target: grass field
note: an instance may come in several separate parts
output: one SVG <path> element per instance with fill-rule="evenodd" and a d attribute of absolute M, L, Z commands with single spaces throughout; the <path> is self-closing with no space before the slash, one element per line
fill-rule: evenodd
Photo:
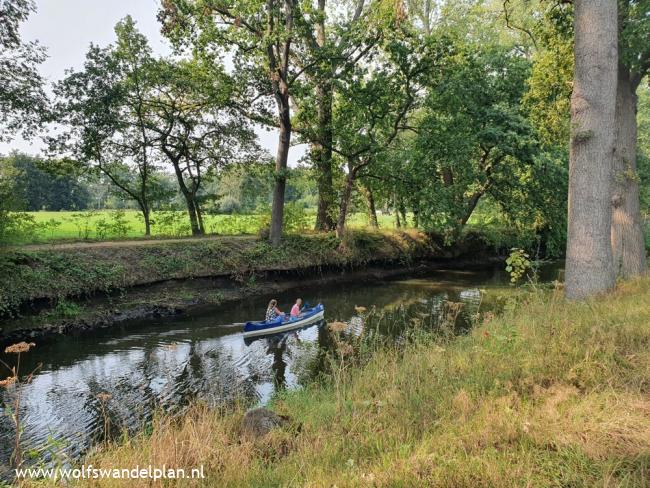
<path fill-rule="evenodd" d="M 56 212 L 43 211 L 26 213 L 33 218 L 34 225 L 28 226 L 26 231 L 16 240 L 22 244 L 37 243 L 61 240 L 102 240 L 139 238 L 144 237 L 144 223 L 140 213 L 133 210 L 118 212 L 107 210 L 97 211 L 70 212 L 66 211 Z M 227 235 L 256 234 L 267 217 L 260 215 L 204 215 L 204 221 L 207 233 Z M 182 211 L 166 211 L 152 214 L 152 237 L 180 237 L 192 235 L 186 213 Z M 292 223 L 294 231 L 305 231 L 313 228 L 315 221 L 315 214 L 306 212 L 293 219 Z M 348 225 L 353 228 L 367 227 L 367 215 L 359 213 L 351 215 Z M 394 215 L 378 215 L 379 223 L 382 228 L 389 229 L 395 227 Z"/>

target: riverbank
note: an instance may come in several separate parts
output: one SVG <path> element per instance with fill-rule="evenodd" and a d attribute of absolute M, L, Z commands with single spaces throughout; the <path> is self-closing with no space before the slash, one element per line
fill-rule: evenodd
<path fill-rule="evenodd" d="M 364 364 L 355 366 L 353 361 L 337 362 L 336 374 L 321 382 L 277 397 L 270 407 L 291 419 L 290 425 L 257 442 L 241 438 L 239 424 L 243 411 L 220 413 L 199 406 L 179 421 L 159 416 L 150 432 L 90 455 L 84 463 L 103 468 L 145 466 L 204 467 L 206 480 L 185 481 L 182 486 L 439 486 L 443 487 L 578 486 L 647 486 L 650 474 L 650 383 L 650 278 L 620 285 L 613 294 L 585 303 L 567 303 L 559 290 L 513 296 L 499 317 L 485 312 L 477 317 L 478 325 L 466 336 L 446 341 L 423 335 L 407 345 L 377 351 Z M 149 480 L 128 480 L 128 486 L 148 486 Z M 95 480 L 80 485 L 119 485 L 118 481 L 100 483 Z"/>
<path fill-rule="evenodd" d="M 217 305 L 249 296 L 281 291 L 300 285 L 326 280 L 374 279 L 402 272 L 409 272 L 424 262 L 457 263 L 485 262 L 499 253 L 478 235 L 470 234 L 453 247 L 446 247 L 440 238 L 415 231 L 399 232 L 369 232 L 353 231 L 341 240 L 330 234 L 285 237 L 282 247 L 274 248 L 252 237 L 230 237 L 161 241 L 95 243 L 91 244 L 43 246 L 7 252 L 0 255 L 0 312 L 5 315 L 2 324 L 2 342 L 37 339 L 45 336 L 110 326 L 125 321 L 181 314 L 197 307 Z"/>

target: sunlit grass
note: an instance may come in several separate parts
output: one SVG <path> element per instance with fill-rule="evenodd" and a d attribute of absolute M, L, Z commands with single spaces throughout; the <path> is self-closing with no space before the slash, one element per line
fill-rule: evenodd
<path fill-rule="evenodd" d="M 116 467 L 165 463 L 186 468 L 203 464 L 208 480 L 188 482 L 184 486 L 363 486 L 436 486 L 449 487 L 648 486 L 650 471 L 650 398 L 648 391 L 650 372 L 650 278 L 621 285 L 613 295 L 583 303 L 567 303 L 560 290 L 513 295 L 503 315 L 496 317 L 487 313 L 477 318 L 480 323 L 469 335 L 443 342 L 424 338 L 405 347 L 379 350 L 363 368 L 351 368 L 329 380 L 276 398 L 272 407 L 302 427 L 298 435 L 280 430 L 267 439 L 253 443 L 239 439 L 238 412 L 224 414 L 200 407 L 181 420 L 158 419 L 150 435 L 144 434 L 95 454 L 85 461 L 95 466 Z M 148 486 L 147 480 L 129 480 L 128 486 Z M 80 485 L 120 485 L 118 481 L 98 483 L 85 481 Z"/>
<path fill-rule="evenodd" d="M 101 240 L 143 238 L 145 231 L 144 221 L 140 212 L 133 210 L 124 210 L 125 221 L 128 229 L 124 236 L 117 236 L 110 233 L 103 235 L 98 231 L 98 223 L 103 220 L 110 223 L 115 211 L 107 210 L 99 211 L 82 211 L 78 212 L 68 211 L 52 212 L 48 211 L 28 212 L 34 219 L 37 225 L 34 230 L 20 240 L 21 243 L 36 243 L 63 240 L 77 240 L 82 239 Z M 204 219 L 207 234 L 234 235 L 253 235 L 258 233 L 263 219 L 263 215 L 253 214 L 247 215 L 205 214 Z M 189 220 L 184 211 L 152 213 L 152 237 L 185 237 L 191 235 Z M 350 228 L 368 228 L 368 215 L 361 213 L 353 213 L 347 222 Z M 395 229 L 395 215 L 378 214 L 380 229 Z M 302 231 L 313 230 L 316 218 L 314 213 L 306 211 Z M 174 214 L 174 225 L 163 225 L 163 216 L 168 216 Z M 412 215 L 407 215 L 410 224 L 412 225 Z"/>

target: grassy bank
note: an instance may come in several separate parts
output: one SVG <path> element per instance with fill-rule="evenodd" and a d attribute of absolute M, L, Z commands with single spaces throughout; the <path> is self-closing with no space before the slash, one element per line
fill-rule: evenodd
<path fill-rule="evenodd" d="M 218 486 L 439 486 L 448 487 L 649 486 L 650 472 L 650 278 L 622 285 L 611 296 L 581 304 L 565 303 L 560 291 L 525 295 L 510 303 L 503 315 L 482 314 L 472 334 L 447 341 L 424 337 L 400 349 L 378 351 L 366 365 L 337 368 L 335 376 L 302 390 L 287 393 L 275 400 L 271 408 L 290 417 L 297 429 L 278 430 L 255 442 L 239 438 L 239 412 L 223 414 L 199 406 L 179 422 L 159 417 L 151 432 L 93 454 L 85 462 L 104 467 L 160 465 L 189 467 L 204 465 L 208 478 L 195 485 Z M 145 486 L 149 482 L 130 480 L 127 486 Z"/>
<path fill-rule="evenodd" d="M 254 283 L 257 275 L 270 271 L 297 271 L 322 267 L 360 267 L 372 262 L 383 263 L 407 263 L 420 258 L 439 257 L 469 250 L 461 245 L 452 251 L 446 250 L 424 234 L 415 231 L 403 232 L 373 232 L 351 231 L 342 241 L 331 234 L 301 236 L 293 235 L 285 237 L 281 246 L 276 248 L 253 237 L 230 237 L 172 241 L 168 242 L 148 241 L 126 245 L 93 245 L 16 250 L 0 253 L 0 315 L 15 312 L 20 305 L 39 299 L 48 299 L 53 302 L 69 297 L 128 289 L 132 287 L 170 280 L 186 280 L 195 278 L 225 276 L 242 286 Z M 468 245 L 478 246 L 485 245 L 469 238 Z"/>

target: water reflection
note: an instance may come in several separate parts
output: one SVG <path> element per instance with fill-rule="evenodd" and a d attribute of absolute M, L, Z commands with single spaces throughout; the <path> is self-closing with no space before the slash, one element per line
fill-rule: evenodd
<path fill-rule="evenodd" d="M 29 371 L 40 361 L 43 365 L 30 384 L 24 386 L 21 413 L 24 420 L 23 446 L 27 449 L 41 448 L 41 460 L 48 460 L 48 450 L 62 450 L 74 458 L 104 436 L 142 429 L 157 408 L 167 411 L 179 410 L 194 400 L 199 399 L 213 405 L 231 401 L 236 397 L 244 397 L 253 403 L 265 403 L 277 390 L 293 387 L 312 378 L 323 369 L 326 351 L 333 351 L 334 341 L 323 323 L 277 336 L 243 340 L 239 328 L 225 325 L 262 317 L 269 297 L 260 297 L 201 315 L 128 324 L 122 327 L 64 338 L 50 343 L 39 344 L 24 359 L 22 370 Z M 430 322 L 440 316 L 446 302 L 463 302 L 458 322 L 460 328 L 467 327 L 481 300 L 480 287 L 502 286 L 508 279 L 498 271 L 430 273 L 410 279 L 300 290 L 299 294 L 313 303 L 325 303 L 327 320 L 342 320 L 349 324 L 348 334 L 374 334 L 387 338 L 399 336 L 405 325 L 413 321 Z M 7 473 L 14 430 L 9 418 L 4 414 L 0 419 L 0 471 Z M 363 323 L 355 306 L 374 307 L 373 322 Z M 0 390 L 0 404 L 9 402 L 13 393 L 9 390 Z M 296 297 L 288 295 L 280 299 L 287 309 Z M 13 359 L 0 354 L 3 361 Z"/>

